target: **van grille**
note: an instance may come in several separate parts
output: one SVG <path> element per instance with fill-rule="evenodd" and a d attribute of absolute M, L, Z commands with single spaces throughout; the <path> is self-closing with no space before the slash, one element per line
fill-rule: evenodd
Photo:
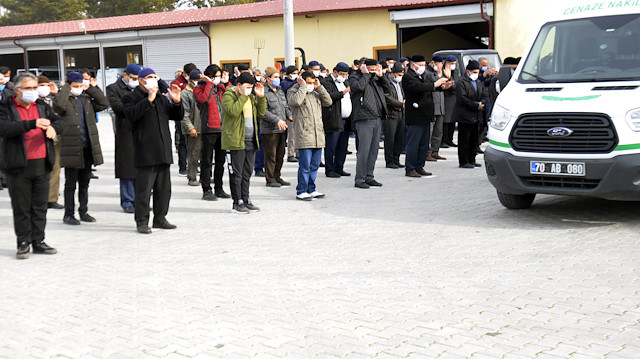
<path fill-rule="evenodd" d="M 557 176 L 547 176 L 541 175 L 543 176 L 520 177 L 529 184 L 535 186 L 547 187 L 564 188 L 591 189 L 597 187 L 601 180 L 597 179 L 588 179 L 579 177 Z"/>
<path fill-rule="evenodd" d="M 510 144 L 516 150 L 520 151 L 546 153 L 609 153 L 617 146 L 618 140 L 613 123 L 607 115 L 594 113 L 545 114 L 524 114 L 519 117 L 511 133 Z M 567 137 L 551 137 L 546 132 L 553 127 L 566 127 L 574 132 Z"/>

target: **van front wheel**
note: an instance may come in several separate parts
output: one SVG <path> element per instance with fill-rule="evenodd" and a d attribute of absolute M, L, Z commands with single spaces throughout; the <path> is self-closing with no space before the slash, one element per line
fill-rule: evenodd
<path fill-rule="evenodd" d="M 501 204 L 505 207 L 509 209 L 524 209 L 529 208 L 534 200 L 536 195 L 535 193 L 531 193 L 520 195 L 509 194 L 505 193 L 497 192 L 498 197 Z"/>

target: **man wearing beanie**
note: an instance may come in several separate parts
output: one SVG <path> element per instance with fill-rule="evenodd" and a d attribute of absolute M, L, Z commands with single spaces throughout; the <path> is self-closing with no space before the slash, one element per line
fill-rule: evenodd
<path fill-rule="evenodd" d="M 462 80 L 457 82 L 456 99 L 456 106 L 454 112 L 454 118 L 458 123 L 458 149 L 459 167 L 469 169 L 482 166 L 475 159 L 477 153 L 478 139 L 478 124 L 482 121 L 483 111 L 488 101 L 488 98 L 484 87 L 478 78 L 480 70 L 479 63 L 474 60 L 470 60 L 466 68 L 466 75 Z"/>
<path fill-rule="evenodd" d="M 230 152 L 230 167 L 229 171 L 231 194 L 233 201 L 232 212 L 244 214 L 259 211 L 259 208 L 252 203 L 249 196 L 250 179 L 254 168 L 256 150 L 259 146 L 258 142 L 258 123 L 257 118 L 266 114 L 266 100 L 264 96 L 264 84 L 257 82 L 250 72 L 242 72 L 237 79 L 237 85 L 226 89 L 222 101 L 223 112 L 222 131 L 222 148 Z"/>
<path fill-rule="evenodd" d="M 183 108 L 183 116 L 181 120 L 181 130 L 184 137 L 187 141 L 187 177 L 189 186 L 198 186 L 197 176 L 198 172 L 198 164 L 200 160 L 202 143 L 201 136 L 202 128 L 201 124 L 200 111 L 197 105 L 196 98 L 193 91 L 201 77 L 201 71 L 196 68 L 189 73 L 187 86 L 181 93 L 181 101 Z"/>
<path fill-rule="evenodd" d="M 386 120 L 383 120 L 382 124 L 384 136 L 384 151 L 386 166 L 388 168 L 397 169 L 405 166 L 400 163 L 400 156 L 404 144 L 405 122 L 405 94 L 402 88 L 402 80 L 405 69 L 400 63 L 395 63 L 392 67 L 389 77 L 391 81 L 391 91 L 385 94 L 389 113 Z"/>
<path fill-rule="evenodd" d="M 365 189 L 372 187 L 380 187 L 383 185 L 376 181 L 373 174 L 378 153 L 381 128 L 381 120 L 387 117 L 388 111 L 384 93 L 391 91 L 389 80 L 383 75 L 382 66 L 374 59 L 366 59 L 357 72 L 350 77 L 349 82 L 351 90 L 354 115 L 353 119 L 356 130 L 358 134 L 359 142 L 357 157 L 355 181 L 355 187 Z"/>
<path fill-rule="evenodd" d="M 60 137 L 60 166 L 65 168 L 65 178 L 64 193 L 65 205 L 63 222 L 72 225 L 79 225 L 81 221 L 88 222 L 96 222 L 95 218 L 88 214 L 88 193 L 89 183 L 92 175 L 91 170 L 92 165 L 101 165 L 103 161 L 96 119 L 96 113 L 109 107 L 108 100 L 97 86 L 96 80 L 92 78 L 89 85 L 83 83 L 83 75 L 78 72 L 70 72 L 67 76 L 67 84 L 61 87 L 53 102 L 53 108 L 56 113 L 63 117 L 65 124 L 64 134 Z M 78 192 L 80 222 L 74 216 L 75 208 L 75 199 L 76 184 L 78 188 Z"/>
<path fill-rule="evenodd" d="M 425 73 L 426 69 L 426 64 L 425 57 L 421 55 L 416 55 L 411 58 L 410 64 L 402 81 L 402 85 L 405 92 L 406 98 L 405 106 L 407 130 L 405 152 L 406 150 L 406 176 L 418 178 L 422 176 L 429 176 L 432 174 L 424 170 L 425 161 L 429 147 L 430 135 L 430 124 L 434 119 L 434 109 L 433 92 L 440 91 L 451 86 L 444 77 L 434 82 L 433 78 Z"/>
<path fill-rule="evenodd" d="M 144 68 L 139 71 L 138 76 L 140 85 L 123 98 L 123 107 L 126 118 L 131 124 L 134 144 L 134 161 L 136 169 L 135 186 L 136 190 L 135 201 L 135 212 L 134 216 L 138 232 L 144 234 L 150 234 L 149 218 L 151 194 L 153 191 L 153 228 L 173 229 L 177 227 L 167 221 L 166 216 L 168 212 L 171 193 L 170 166 L 173 162 L 169 124 L 169 119 L 182 118 L 182 107 L 180 95 L 180 87 L 174 83 L 168 91 L 169 98 L 159 94 L 158 77 L 152 68 Z"/>
<path fill-rule="evenodd" d="M 138 64 L 128 64 L 122 76 L 106 88 L 107 97 L 115 116 L 115 177 L 119 179 L 120 189 L 120 203 L 121 207 L 125 213 L 135 213 L 135 176 L 136 172 L 133 158 L 134 148 L 131 123 L 126 120 L 122 102 L 123 97 L 133 91 L 139 85 L 138 80 L 138 74 L 141 68 Z"/>
<path fill-rule="evenodd" d="M 345 62 L 340 62 L 334 67 L 333 72 L 330 76 L 321 80 L 321 83 L 330 95 L 332 101 L 332 105 L 322 109 L 322 117 L 326 144 L 324 152 L 325 172 L 326 176 L 332 178 L 338 178 L 342 176 L 348 176 L 351 174 L 344 171 L 344 164 L 346 159 L 349 136 L 349 132 L 344 129 L 350 124 L 348 123 L 352 112 L 352 106 L 350 93 L 352 89 L 344 84 L 348 78 L 349 67 Z"/>

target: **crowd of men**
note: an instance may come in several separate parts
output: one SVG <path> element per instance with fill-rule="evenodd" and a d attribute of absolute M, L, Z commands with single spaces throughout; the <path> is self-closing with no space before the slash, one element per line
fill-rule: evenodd
<path fill-rule="evenodd" d="M 447 159 L 439 155 L 439 149 L 454 146 L 453 135 L 458 123 L 458 159 L 460 168 L 480 167 L 476 160 L 492 100 L 497 94 L 489 88 L 496 85 L 497 72 L 484 58 L 469 61 L 460 79 L 456 74 L 457 58 L 435 56 L 429 60 L 417 54 L 411 58 L 378 60 L 363 58 L 348 64 L 340 61 L 330 70 L 315 60 L 300 67 L 290 66 L 280 69 L 237 66 L 232 73 L 213 64 L 201 70 L 191 63 L 185 65 L 172 82 L 166 83 L 150 68 L 129 64 L 119 78 L 107 87 L 105 96 L 87 69 L 69 72 L 60 88 L 46 77 L 23 73 L 10 81 L 10 69 L 0 67 L 0 186 L 9 188 L 18 247 L 17 258 L 28 258 L 30 253 L 55 254 L 57 250 L 44 243 L 47 209 L 64 209 L 63 223 L 71 225 L 97 221 L 88 213 L 89 183 L 93 177 L 92 168 L 103 163 L 96 114 L 110 107 L 115 135 L 115 176 L 120 180 L 120 204 L 124 212 L 133 213 L 138 233 L 150 234 L 150 213 L 153 212 L 152 228 L 176 229 L 167 219 L 171 194 L 170 166 L 174 161 L 169 121 L 174 121 L 179 175 L 187 177 L 187 185 L 202 187 L 202 200 L 232 199 L 232 212 L 244 214 L 260 211 L 250 198 L 250 180 L 253 174 L 264 179 L 267 187 L 287 187 L 291 184 L 280 176 L 284 160 L 298 163 L 296 199 L 306 202 L 326 196 L 315 187 L 318 171 L 323 166 L 328 179 L 352 176 L 344 169 L 350 135 L 355 135 L 357 156 L 354 178 L 354 186 L 361 189 L 383 186 L 373 177 L 380 141 L 384 138 L 384 157 L 387 168 L 404 169 L 407 177 L 432 176 L 425 169 L 425 162 Z M 61 166 L 64 170 L 64 206 L 58 203 Z M 225 162 L 228 166 L 230 195 L 223 190 Z M 75 188 L 78 192 L 78 219 L 75 215 Z M 515 60 L 507 59 L 506 63 L 515 69 Z M 399 160 L 402 153 L 406 155 L 404 164 Z"/>

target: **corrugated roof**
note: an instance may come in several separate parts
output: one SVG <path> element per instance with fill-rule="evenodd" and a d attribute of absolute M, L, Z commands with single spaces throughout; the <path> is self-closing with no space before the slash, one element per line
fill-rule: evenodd
<path fill-rule="evenodd" d="M 86 33 L 98 33 L 156 28 L 177 27 L 192 25 L 248 19 L 256 19 L 283 16 L 283 0 L 272 0 L 263 2 L 198 9 L 102 18 L 37 24 L 10 26 L 0 27 L 0 40 L 9 40 L 41 37 L 78 35 Z M 328 12 L 353 11 L 375 9 L 395 9 L 438 6 L 471 3 L 479 2 L 476 0 L 294 0 L 294 15 L 302 15 Z M 84 22 L 85 30 L 80 28 L 80 22 Z"/>

